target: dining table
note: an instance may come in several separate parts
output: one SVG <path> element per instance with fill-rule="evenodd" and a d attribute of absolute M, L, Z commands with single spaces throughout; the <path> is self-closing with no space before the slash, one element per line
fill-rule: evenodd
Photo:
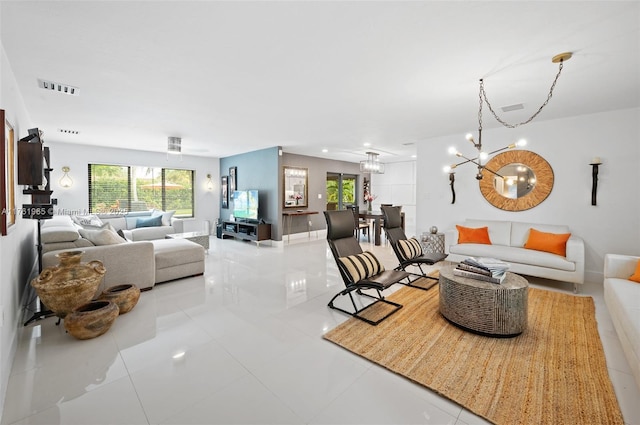
<path fill-rule="evenodd" d="M 381 245 L 381 230 L 383 226 L 384 215 L 383 215 L 382 211 L 376 210 L 369 211 L 365 210 L 358 213 L 359 218 L 367 220 L 372 220 L 374 225 L 374 244 L 377 246 Z M 401 227 L 405 230 L 405 213 L 401 211 Z"/>

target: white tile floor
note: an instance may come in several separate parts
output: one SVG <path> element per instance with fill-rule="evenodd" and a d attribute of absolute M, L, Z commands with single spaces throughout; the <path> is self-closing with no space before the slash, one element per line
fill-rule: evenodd
<path fill-rule="evenodd" d="M 475 424 L 487 422 L 430 391 L 323 340 L 320 335 L 347 319 L 325 305 L 343 286 L 324 239 L 301 240 L 279 247 L 212 238 L 204 276 L 160 284 L 142 295 L 138 304 L 131 312 L 118 318 L 110 331 L 97 339 L 76 341 L 50 318 L 21 329 L 1 424 L 290 424 Z M 586 285 L 582 293 L 596 299 L 598 320 L 612 380 L 627 424 L 640 424 L 640 392 L 634 382 L 603 303 L 601 285 Z M 397 264 L 390 247 L 375 247 L 363 242 L 365 249 L 373 250 L 389 268 Z M 571 292 L 571 285 L 545 282 L 543 288 Z"/>

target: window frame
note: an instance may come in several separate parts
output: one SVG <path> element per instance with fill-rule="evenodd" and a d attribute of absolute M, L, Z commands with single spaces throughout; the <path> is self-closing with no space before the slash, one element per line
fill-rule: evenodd
<path fill-rule="evenodd" d="M 191 214 L 175 214 L 176 218 L 195 218 L 195 170 L 183 168 L 174 168 L 154 167 L 138 166 L 118 164 L 92 163 L 88 163 L 88 210 L 90 214 L 103 213 L 118 213 L 125 214 L 131 212 L 130 206 L 132 205 L 133 194 L 132 196 L 133 172 L 134 168 L 147 168 L 155 170 L 160 170 L 161 186 L 161 190 L 160 201 L 162 210 L 167 212 L 167 194 L 168 190 L 165 185 L 166 179 L 166 173 L 169 171 L 185 171 L 190 173 L 190 204 Z M 95 173 L 92 168 L 96 166 L 109 167 L 115 167 L 126 170 L 127 178 L 126 190 L 127 192 L 126 198 L 128 207 L 125 209 L 109 207 L 107 210 L 94 208 L 93 201 L 93 185 L 92 180 Z"/>

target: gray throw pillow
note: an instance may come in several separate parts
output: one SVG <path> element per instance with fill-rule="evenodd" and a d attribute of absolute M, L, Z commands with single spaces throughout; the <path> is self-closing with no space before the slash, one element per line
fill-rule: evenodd
<path fill-rule="evenodd" d="M 126 240 L 120 237 L 117 233 L 112 230 L 106 229 L 96 230 L 80 229 L 79 232 L 82 237 L 88 240 L 96 246 L 110 245 L 117 244 L 126 243 Z"/>

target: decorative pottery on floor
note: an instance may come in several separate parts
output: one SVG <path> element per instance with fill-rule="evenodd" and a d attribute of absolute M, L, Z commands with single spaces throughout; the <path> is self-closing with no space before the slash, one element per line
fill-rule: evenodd
<path fill-rule="evenodd" d="M 100 300 L 106 300 L 114 302 L 119 307 L 119 314 L 124 314 L 130 311 L 138 302 L 140 295 L 140 290 L 136 285 L 130 284 L 124 284 L 115 286 L 105 289 L 100 297 Z"/>
<path fill-rule="evenodd" d="M 114 302 L 105 300 L 99 300 L 90 302 L 76 308 L 65 317 L 64 322 L 65 329 L 74 337 L 81 340 L 94 338 L 99 336 L 108 331 L 119 314 L 119 308 Z"/>
<path fill-rule="evenodd" d="M 43 304 L 55 313 L 58 317 L 63 318 L 76 307 L 85 304 L 93 299 L 106 270 L 102 262 L 96 260 L 86 263 L 81 263 L 82 251 L 67 251 L 56 255 L 60 261 L 58 265 L 46 268 L 42 271 L 38 277 L 32 280 L 31 284 L 35 289 Z"/>

